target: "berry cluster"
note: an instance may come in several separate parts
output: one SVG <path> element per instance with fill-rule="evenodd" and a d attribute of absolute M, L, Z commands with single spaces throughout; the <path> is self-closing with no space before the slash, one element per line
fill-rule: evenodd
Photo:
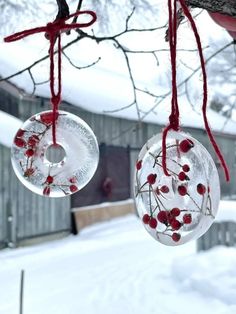
<path fill-rule="evenodd" d="M 164 224 L 166 228 L 164 232 L 169 231 L 168 235 L 172 236 L 173 241 L 177 242 L 181 239 L 181 235 L 182 234 L 174 232 L 179 230 L 183 226 L 187 224 L 191 224 L 192 222 L 192 217 L 191 213 L 183 213 L 187 211 L 185 210 L 180 210 L 180 209 L 176 207 L 169 210 L 161 210 L 157 213 L 156 217 L 151 216 L 148 214 L 144 214 L 142 218 L 143 223 L 147 225 L 149 225 L 150 228 L 155 229 L 159 223 Z"/>
<path fill-rule="evenodd" d="M 162 150 L 159 151 L 157 155 L 149 154 L 154 160 L 154 165 L 152 170 L 146 177 L 145 183 L 141 184 L 139 180 L 143 167 L 144 163 L 141 159 L 136 162 L 137 195 L 145 196 L 146 202 L 146 213 L 143 214 L 142 219 L 143 223 L 151 230 L 155 230 L 157 234 L 160 233 L 171 237 L 174 242 L 180 241 L 182 231 L 186 230 L 185 225 L 191 225 L 195 216 L 202 213 L 201 207 L 203 203 L 201 199 L 200 206 L 190 194 L 189 185 L 194 174 L 192 173 L 190 165 L 186 163 L 186 157 L 185 159 L 185 163 L 181 164 L 181 154 L 186 155 L 194 146 L 193 140 L 185 139 L 173 145 L 166 146 L 167 152 L 171 149 L 177 149 L 176 155 L 178 158 L 174 159 L 167 154 L 168 162 L 168 170 L 172 178 L 169 182 L 175 183 L 176 187 L 161 184 L 163 173 L 160 178 L 160 169 L 162 169 L 162 163 L 160 159 L 162 158 Z M 180 209 L 178 206 L 168 209 L 168 200 L 166 197 L 172 198 L 174 194 L 169 195 L 170 191 L 173 191 L 181 197 L 188 197 L 193 205 L 188 209 Z M 209 189 L 204 184 L 200 182 L 195 187 L 196 194 L 204 198 L 207 191 L 209 194 Z M 209 202 L 209 215 L 211 212 L 211 202 Z M 211 197 L 207 194 L 208 199 Z M 157 171 L 154 170 L 157 166 Z"/>

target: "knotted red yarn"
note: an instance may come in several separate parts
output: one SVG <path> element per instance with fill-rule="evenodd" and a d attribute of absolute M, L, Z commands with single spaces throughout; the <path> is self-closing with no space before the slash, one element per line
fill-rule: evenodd
<path fill-rule="evenodd" d="M 166 159 L 166 140 L 169 130 L 174 129 L 172 130 L 179 131 L 179 118 L 178 95 L 177 91 L 176 68 L 176 59 L 177 37 L 177 5 L 175 0 L 174 3 L 174 10 L 172 10 L 172 0 L 168 0 L 169 18 L 168 40 L 169 40 L 170 53 L 172 73 L 172 91 L 171 110 L 171 114 L 169 117 L 169 125 L 163 130 L 162 145 L 162 154 L 163 156 L 162 161 L 163 171 L 165 175 L 170 176 L 167 170 Z"/>
<path fill-rule="evenodd" d="M 169 130 L 174 129 L 172 130 L 179 131 L 179 113 L 177 97 L 176 68 L 176 54 L 177 32 L 177 5 L 176 7 L 177 0 L 174 0 L 174 13 L 172 7 L 172 0 L 168 0 L 169 18 L 169 41 L 171 61 L 172 71 L 172 107 L 171 114 L 169 118 L 169 125 L 164 129 L 163 134 L 162 147 L 163 153 L 162 164 L 164 173 L 169 176 L 166 165 L 166 138 Z M 204 123 L 206 131 L 208 135 L 210 141 L 220 161 L 225 174 L 226 181 L 230 181 L 230 176 L 228 168 L 223 156 L 216 142 L 208 122 L 207 115 L 207 100 L 208 96 L 207 77 L 204 58 L 202 48 L 201 42 L 196 25 L 192 16 L 184 0 L 178 0 L 185 15 L 189 21 L 195 37 L 199 55 L 203 78 L 203 99 L 202 110 Z"/>
<path fill-rule="evenodd" d="M 52 128 L 53 140 L 53 144 L 56 145 L 56 122 L 58 115 L 58 109 L 61 102 L 61 50 L 62 52 L 61 43 L 61 32 L 79 28 L 89 27 L 96 21 L 97 17 L 95 12 L 88 10 L 83 11 L 79 11 L 64 18 L 57 19 L 53 22 L 49 23 L 45 26 L 37 27 L 32 29 L 21 31 L 9 36 L 4 38 L 4 42 L 11 42 L 16 41 L 33 34 L 44 32 L 46 36 L 50 42 L 49 54 L 50 60 L 50 82 L 51 102 L 53 109 L 53 121 Z M 66 21 L 72 17 L 76 17 L 80 15 L 86 15 L 86 14 L 91 16 L 91 20 L 86 23 L 75 23 L 67 24 Z M 55 86 L 55 75 L 54 58 L 55 52 L 54 47 L 57 40 L 57 46 L 58 58 L 57 65 L 58 81 L 57 92 Z"/>

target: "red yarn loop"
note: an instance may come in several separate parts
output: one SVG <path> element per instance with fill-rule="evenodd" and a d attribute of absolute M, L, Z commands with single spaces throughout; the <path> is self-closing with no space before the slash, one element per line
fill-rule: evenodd
<path fill-rule="evenodd" d="M 51 99 L 51 103 L 53 107 L 53 122 L 52 126 L 53 142 L 54 146 L 56 143 L 56 123 L 57 111 L 61 101 L 61 39 L 61 31 L 68 31 L 74 29 L 82 28 L 91 26 L 96 21 L 97 17 L 95 12 L 88 10 L 83 11 L 79 11 L 64 18 L 57 19 L 53 22 L 49 22 L 46 26 L 39 27 L 27 30 L 22 31 L 6 37 L 4 39 L 5 42 L 11 42 L 16 41 L 33 34 L 44 32 L 46 37 L 50 42 L 49 57 L 50 55 L 50 85 Z M 57 93 L 55 92 L 54 65 L 54 54 L 55 56 L 54 46 L 58 38 L 58 58 L 57 62 L 58 76 L 58 84 Z M 88 15 L 92 18 L 88 22 L 82 23 L 75 23 L 67 24 L 66 21 L 73 17 L 80 15 Z"/>
<path fill-rule="evenodd" d="M 61 101 L 61 99 L 60 95 L 56 95 L 52 97 L 51 100 L 52 105 L 58 108 L 59 105 Z"/>
<path fill-rule="evenodd" d="M 198 49 L 201 66 L 202 70 L 203 78 L 203 99 L 202 110 L 205 127 L 209 139 L 214 149 L 217 156 L 221 163 L 221 165 L 224 171 L 226 182 L 230 181 L 230 176 L 228 168 L 220 149 L 216 142 L 216 141 L 212 132 L 209 125 L 207 117 L 207 92 L 208 94 L 207 85 L 207 77 L 204 58 L 202 48 L 201 42 L 196 25 L 192 16 L 185 2 L 185 0 L 179 0 L 179 2 L 182 8 L 185 15 L 188 19 L 191 25 L 196 41 Z"/>
<path fill-rule="evenodd" d="M 177 37 L 177 5 L 176 0 L 174 0 L 174 8 L 172 8 L 172 0 L 168 0 L 169 18 L 169 30 L 168 28 L 169 38 L 170 56 L 171 60 L 172 78 L 172 92 L 171 109 L 171 113 L 169 117 L 169 125 L 163 130 L 162 141 L 162 163 L 163 171 L 166 176 L 170 176 L 167 170 L 166 155 L 166 140 L 168 133 L 171 129 L 175 131 L 179 131 L 179 119 L 178 96 L 177 86 L 176 71 L 176 59 Z"/>
<path fill-rule="evenodd" d="M 162 147 L 163 153 L 162 164 L 165 175 L 169 176 L 166 166 L 166 140 L 168 132 L 172 129 L 178 132 L 179 128 L 179 118 L 178 97 L 177 93 L 176 70 L 176 58 L 177 36 L 177 0 L 168 0 L 169 18 L 169 41 L 171 61 L 172 73 L 172 109 L 171 114 L 169 118 L 169 125 L 164 129 L 162 139 Z M 228 168 L 223 156 L 216 142 L 212 132 L 209 125 L 207 117 L 207 95 L 208 91 L 207 84 L 207 77 L 204 58 L 202 48 L 201 42 L 196 25 L 192 16 L 184 0 L 178 0 L 185 16 L 187 17 L 189 21 L 195 37 L 199 54 L 203 78 L 203 99 L 202 110 L 205 127 L 207 133 L 210 141 L 220 161 L 225 174 L 226 181 L 230 181 L 230 176 Z M 174 8 L 172 8 L 172 1 L 174 1 Z"/>

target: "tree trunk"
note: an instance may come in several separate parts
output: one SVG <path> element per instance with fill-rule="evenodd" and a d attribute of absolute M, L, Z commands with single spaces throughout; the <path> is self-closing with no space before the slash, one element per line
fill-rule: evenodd
<path fill-rule="evenodd" d="M 202 8 L 212 12 L 217 12 L 235 17 L 236 17 L 236 0 L 186 0 L 186 4 L 190 6 L 195 7 Z"/>

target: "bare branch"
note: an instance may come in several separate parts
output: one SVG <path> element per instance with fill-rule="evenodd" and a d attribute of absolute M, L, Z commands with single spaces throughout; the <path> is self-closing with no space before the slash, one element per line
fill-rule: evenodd
<path fill-rule="evenodd" d="M 236 17 L 236 5 L 235 0 L 186 0 L 186 4 L 195 7 L 202 8 L 208 11 L 215 12 L 217 12 L 235 17 Z"/>
<path fill-rule="evenodd" d="M 78 66 L 73 63 L 67 54 L 63 51 L 62 52 L 62 53 L 73 67 L 80 70 L 85 69 L 86 69 L 95 65 L 101 60 L 101 57 L 98 57 L 98 59 L 90 64 L 89 64 L 85 66 Z"/>

